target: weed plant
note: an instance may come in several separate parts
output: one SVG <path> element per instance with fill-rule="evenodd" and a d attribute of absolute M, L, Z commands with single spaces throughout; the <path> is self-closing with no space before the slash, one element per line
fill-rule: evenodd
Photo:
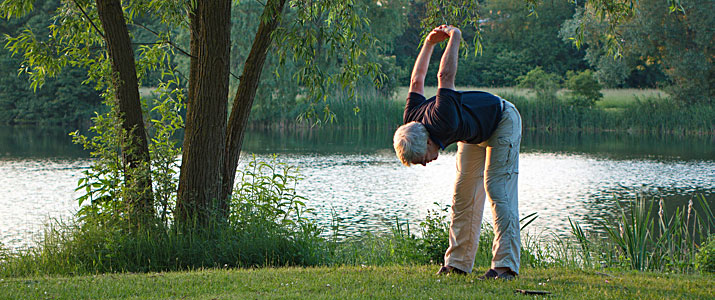
<path fill-rule="evenodd" d="M 701 246 L 695 258 L 695 265 L 696 269 L 702 272 L 709 273 L 715 273 L 715 236 L 710 236 L 709 240 Z"/>

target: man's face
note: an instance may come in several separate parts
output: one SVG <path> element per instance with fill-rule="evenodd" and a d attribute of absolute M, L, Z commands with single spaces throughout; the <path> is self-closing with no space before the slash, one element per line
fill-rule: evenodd
<path fill-rule="evenodd" d="M 427 150 L 424 156 L 414 161 L 413 160 L 413 164 L 419 164 L 424 166 L 428 163 L 437 159 L 439 154 L 439 146 L 432 142 L 432 140 L 428 138 L 427 149 Z"/>

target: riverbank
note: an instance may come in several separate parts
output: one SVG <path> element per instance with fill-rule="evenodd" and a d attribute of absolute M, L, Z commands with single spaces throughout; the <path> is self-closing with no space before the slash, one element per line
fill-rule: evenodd
<path fill-rule="evenodd" d="M 557 299 L 705 299 L 715 297 L 715 277 L 710 275 L 689 275 L 623 271 L 615 271 L 607 273 L 569 268 L 533 268 L 523 269 L 519 278 L 509 282 L 499 280 L 479 281 L 476 273 L 465 276 L 435 276 L 437 265 L 418 265 L 414 266 L 363 267 L 273 268 L 247 269 L 214 269 L 179 272 L 137 274 L 125 273 L 67 277 L 33 277 L 0 279 L 1 299 L 263 299 L 285 298 L 292 299 L 392 299 L 401 298 L 424 299 L 501 299 L 534 297 L 520 294 L 515 290 L 533 290 L 549 292 L 548 298 Z"/>

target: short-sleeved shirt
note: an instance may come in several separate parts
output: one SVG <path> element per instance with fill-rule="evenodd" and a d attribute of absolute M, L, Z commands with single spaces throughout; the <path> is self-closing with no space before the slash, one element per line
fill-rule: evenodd
<path fill-rule="evenodd" d="M 427 99 L 422 95 L 412 92 L 408 96 L 403 118 L 404 124 L 414 121 L 422 123 L 426 128 L 431 139 L 443 149 L 450 144 L 459 141 L 475 144 L 480 143 L 488 139 L 496 129 L 501 117 L 503 100 L 499 97 L 486 92 L 476 91 L 461 92 L 448 89 L 440 88 L 434 97 Z"/>

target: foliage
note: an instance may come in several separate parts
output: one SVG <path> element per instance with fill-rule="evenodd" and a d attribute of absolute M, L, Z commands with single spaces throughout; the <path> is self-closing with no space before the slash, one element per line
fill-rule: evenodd
<path fill-rule="evenodd" d="M 536 5 L 532 6 L 526 5 L 521 1 L 496 0 L 492 1 L 486 1 L 482 10 L 484 22 L 479 26 L 483 30 L 484 44 L 485 48 L 494 48 L 501 53 L 508 51 L 522 58 L 525 70 L 515 76 L 523 75 L 528 71 L 537 66 L 541 66 L 546 72 L 556 74 L 563 77 L 567 70 L 579 70 L 584 68 L 583 51 L 570 46 L 568 41 L 556 39 L 561 24 L 573 16 L 577 4 L 567 0 L 547 1 L 535 1 Z M 488 71 L 496 72 L 502 67 L 510 67 L 499 64 L 492 64 Z M 504 86 L 512 86 L 516 84 L 513 76 Z M 482 57 L 478 59 L 494 59 L 490 57 Z"/>
<path fill-rule="evenodd" d="M 128 133 L 119 126 L 117 107 L 111 95 L 107 95 L 106 104 L 112 109 L 104 114 L 97 114 L 92 120 L 94 124 L 89 130 L 92 135 L 86 136 L 77 131 L 71 133 L 74 143 L 82 145 L 94 159 L 89 169 L 83 171 L 83 177 L 79 179 L 77 190 L 84 193 L 78 198 L 80 209 L 77 214 L 80 222 L 88 221 L 104 223 L 111 223 L 126 220 L 129 208 L 127 203 L 128 193 L 136 193 L 135 187 L 123 180 L 131 170 L 127 170 L 124 166 L 125 153 L 121 153 L 121 137 Z M 171 65 L 169 56 L 165 56 L 157 63 L 164 66 L 167 82 L 160 82 L 155 98 L 145 99 L 145 105 L 151 105 L 149 122 L 151 126 L 149 141 L 150 160 L 152 166 L 150 175 L 155 181 L 153 193 L 159 220 L 165 224 L 170 223 L 172 216 L 171 212 L 176 196 L 176 170 L 178 166 L 177 160 L 181 150 L 177 146 L 176 134 L 184 125 L 181 113 L 184 107 L 183 101 L 184 95 L 178 75 Z"/>
<path fill-rule="evenodd" d="M 603 92 L 606 96 L 591 107 L 574 106 L 567 97 L 554 101 L 530 96 L 527 91 L 513 88 L 491 89 L 484 89 L 495 93 L 515 104 L 518 108 L 523 120 L 525 129 L 567 132 L 600 132 L 607 131 L 636 133 L 640 134 L 699 135 L 715 130 L 715 108 L 704 104 L 682 105 L 671 100 L 664 93 L 654 90 L 608 90 Z M 327 125 L 334 127 L 362 129 L 381 128 L 394 128 L 401 124 L 404 107 L 404 94 L 399 93 L 392 99 L 381 96 L 373 90 L 358 91 L 358 98 L 354 101 L 338 93 L 328 99 L 326 103 L 334 114 L 335 122 Z M 297 124 L 292 121 L 303 111 L 300 105 L 286 115 L 254 122 L 253 126 L 262 127 L 308 127 L 308 124 Z M 426 94 L 434 93 L 436 88 L 426 87 Z M 355 112 L 355 107 L 359 108 L 359 112 Z"/>
<path fill-rule="evenodd" d="M 523 75 L 536 66 L 541 66 L 547 71 L 563 76 L 568 69 L 579 70 L 584 69 L 583 52 L 570 46 L 568 42 L 555 39 L 560 24 L 572 16 L 575 5 L 569 1 L 489 1 L 480 3 L 471 13 L 477 13 L 480 21 L 476 24 L 469 24 L 462 27 L 463 38 L 468 41 L 479 41 L 474 43 L 461 43 L 467 47 L 475 46 L 476 55 L 472 56 L 472 51 L 465 51 L 460 58 L 457 79 L 460 86 L 515 86 L 517 77 Z M 403 84 L 409 81 L 409 72 L 418 53 L 420 36 L 430 27 L 415 21 L 426 17 L 438 23 L 457 24 L 448 11 L 443 8 L 441 13 L 438 7 L 452 1 L 409 1 L 408 5 L 408 25 L 403 35 L 399 36 L 394 52 L 398 66 L 405 71 L 397 80 Z M 437 71 L 443 49 L 436 48 L 430 63 L 430 70 Z M 437 85 L 436 76 L 426 76 L 426 85 Z"/>
<path fill-rule="evenodd" d="M 710 236 L 709 240 L 700 247 L 695 257 L 695 268 L 702 272 L 715 273 L 715 235 Z"/>
<path fill-rule="evenodd" d="M 713 62 L 715 55 L 715 50 L 712 46 L 712 37 L 715 33 L 715 19 L 711 13 L 715 8 L 715 2 L 703 0 L 680 1 L 679 11 L 669 12 L 669 4 L 663 1 L 650 0 L 639 2 L 639 9 L 638 13 L 632 22 L 623 26 L 628 26 L 625 39 L 631 43 L 633 55 L 645 56 L 654 61 L 660 61 L 664 72 L 668 77 L 668 91 L 676 100 L 686 103 L 707 103 L 712 104 L 715 97 L 714 77 L 715 69 Z"/>
<path fill-rule="evenodd" d="M 512 86 L 516 85 L 518 77 L 527 73 L 532 67 L 530 59 L 525 51 L 506 49 L 500 50 L 494 47 L 487 47 L 478 59 L 466 59 L 460 61 L 457 76 L 458 82 L 465 85 L 484 86 Z M 484 45 L 488 45 L 486 40 Z"/>
<path fill-rule="evenodd" d="M 678 1 L 676 6 L 673 1 L 648 0 L 632 2 L 633 7 L 617 22 L 602 17 L 599 13 L 599 8 L 588 6 L 574 14 L 574 18 L 562 25 L 561 36 L 565 39 L 571 39 L 575 36 L 579 36 L 578 42 L 588 46 L 586 58 L 591 66 L 597 70 L 596 75 L 603 84 L 611 87 L 621 85 L 625 83 L 631 86 L 665 86 L 676 101 L 686 103 L 711 103 L 713 98 L 712 78 L 713 68 L 713 60 L 712 38 L 715 19 L 708 12 L 713 10 L 713 2 L 705 0 Z"/>
<path fill-rule="evenodd" d="M 184 126 L 182 114 L 185 110 L 184 92 L 175 68 L 168 67 L 162 77 L 168 76 L 169 80 L 165 82 L 161 79 L 157 90 L 158 98 L 150 98 L 145 101 L 153 101 L 150 115 L 150 134 L 149 149 L 152 167 L 152 179 L 154 183 L 154 189 L 153 193 L 159 220 L 167 227 L 172 220 L 173 211 L 176 201 L 178 160 L 181 150 L 176 137 Z"/>
<path fill-rule="evenodd" d="M 366 7 L 364 1 L 295 1 L 287 18 L 295 18 L 293 22 L 283 22 L 282 26 L 274 33 L 278 44 L 284 46 L 275 48 L 278 62 L 283 65 L 290 60 L 296 70 L 292 73 L 292 80 L 302 87 L 301 91 L 309 104 L 306 111 L 301 115 L 301 119 L 315 119 L 322 112 L 322 120 L 329 120 L 332 116 L 328 107 L 323 104 L 322 110 L 318 105 L 335 89 L 346 90 L 353 100 L 355 88 L 362 77 L 369 78 L 374 85 L 379 87 L 385 75 L 380 72 L 380 65 L 374 60 L 370 59 L 369 49 L 374 49 L 377 43 L 368 28 L 369 21 L 363 12 Z"/>
<path fill-rule="evenodd" d="M 565 83 L 566 88 L 570 90 L 571 103 L 577 106 L 592 106 L 597 101 L 603 97 L 603 95 L 600 91 L 601 87 L 597 80 L 593 77 L 593 72 L 589 70 L 586 70 L 578 73 L 571 71 L 567 72 L 567 79 Z"/>
<path fill-rule="evenodd" d="M 275 155 L 270 162 L 258 161 L 255 155 L 248 163 L 245 169 L 239 171 L 240 182 L 235 190 L 232 203 L 233 207 L 229 220 L 240 228 L 249 225 L 253 222 L 267 222 L 282 226 L 286 226 L 290 229 L 303 226 L 311 227 L 315 226 L 304 216 L 314 211 L 310 209 L 306 209 L 305 204 L 306 198 L 296 194 L 296 185 L 301 179 L 296 168 L 277 162 Z"/>
<path fill-rule="evenodd" d="M 101 110 L 101 97 L 92 87 L 83 82 L 86 78 L 86 71 L 82 67 L 70 66 L 55 78 L 47 80 L 45 85 L 32 89 L 28 83 L 30 79 L 26 73 L 27 65 L 22 63 L 18 55 L 3 49 L 0 53 L 0 95 L 0 123 L 11 124 L 23 124 L 27 123 L 42 124 L 77 124 L 86 123 L 91 116 L 93 111 Z M 39 30 L 37 38 L 39 42 L 47 42 L 49 33 L 46 27 L 51 24 L 51 13 L 58 5 L 57 1 L 35 1 L 34 6 L 38 8 L 20 18 L 6 21 L 0 26 L 0 41 L 5 45 L 5 40 L 22 32 L 27 27 L 44 28 Z"/>
<path fill-rule="evenodd" d="M 556 93 L 559 89 L 561 80 L 558 75 L 546 72 L 540 67 L 536 67 L 524 75 L 517 78 L 519 88 L 520 87 L 532 89 L 536 94 L 536 98 L 551 101 L 556 100 Z"/>

